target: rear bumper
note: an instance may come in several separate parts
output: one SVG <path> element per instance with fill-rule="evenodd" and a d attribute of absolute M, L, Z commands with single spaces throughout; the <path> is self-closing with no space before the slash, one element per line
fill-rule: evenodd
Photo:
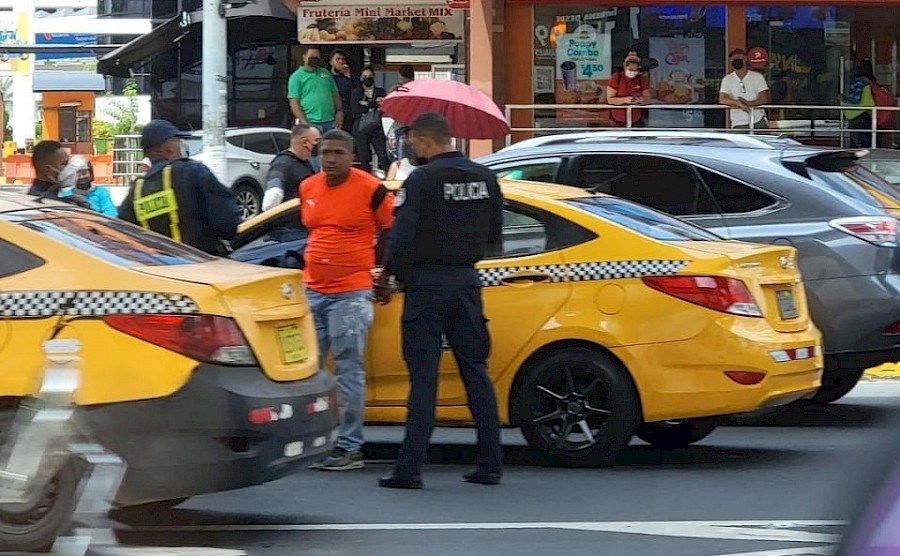
<path fill-rule="evenodd" d="M 763 322 L 744 319 L 743 325 L 730 330 L 710 324 L 699 337 L 684 341 L 633 346 L 613 350 L 631 370 L 640 393 L 645 422 L 716 416 L 753 411 L 766 407 L 787 404 L 797 400 L 812 397 L 821 385 L 823 358 L 821 354 L 821 336 L 814 327 L 799 333 L 776 333 Z M 747 371 L 765 374 L 763 381 L 753 385 L 739 384 L 726 376 L 725 371 Z M 778 362 L 772 352 L 790 352 L 791 360 Z M 808 350 L 803 358 L 796 357 L 796 350 Z"/>
<path fill-rule="evenodd" d="M 183 388 L 164 398 L 81 408 L 77 417 L 103 445 L 123 458 L 127 464 L 126 474 L 116 499 L 118 505 L 130 505 L 239 488 L 278 479 L 331 449 L 339 417 L 336 401 L 336 384 L 331 373 L 320 372 L 306 380 L 280 383 L 268 379 L 260 369 L 201 365 Z M 279 419 L 265 424 L 252 424 L 247 417 L 251 409 L 273 407 Z"/>
<path fill-rule="evenodd" d="M 823 335 L 825 355 L 857 356 L 868 366 L 875 366 L 888 362 L 895 362 L 900 354 L 900 337 L 882 334 L 886 327 L 900 319 L 900 274 L 882 274 L 869 276 L 809 281 L 805 282 L 810 313 Z"/>

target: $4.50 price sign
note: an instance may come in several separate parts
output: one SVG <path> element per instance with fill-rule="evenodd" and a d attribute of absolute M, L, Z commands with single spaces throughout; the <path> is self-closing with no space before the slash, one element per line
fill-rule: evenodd
<path fill-rule="evenodd" d="M 593 62 L 580 62 L 578 74 L 580 79 L 599 79 L 604 74 L 605 68 L 604 64 Z"/>

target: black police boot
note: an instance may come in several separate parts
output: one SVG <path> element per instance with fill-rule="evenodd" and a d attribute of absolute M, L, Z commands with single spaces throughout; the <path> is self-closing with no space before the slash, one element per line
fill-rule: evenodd
<path fill-rule="evenodd" d="M 486 485 L 499 485 L 501 481 L 501 474 L 494 472 L 488 472 L 480 470 L 476 470 L 476 471 L 463 475 L 463 481 L 465 482 Z"/>
<path fill-rule="evenodd" d="M 423 483 L 420 477 L 410 478 L 402 477 L 395 474 L 392 474 L 388 476 L 380 478 L 378 481 L 379 487 L 401 489 L 423 489 Z"/>

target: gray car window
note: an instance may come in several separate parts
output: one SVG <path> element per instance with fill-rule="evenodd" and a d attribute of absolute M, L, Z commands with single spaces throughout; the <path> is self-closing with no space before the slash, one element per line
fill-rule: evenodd
<path fill-rule="evenodd" d="M 496 173 L 498 178 L 502 178 L 552 183 L 554 180 L 561 162 L 561 158 L 548 159 L 525 161 L 521 161 L 492 168 Z"/>
<path fill-rule="evenodd" d="M 267 132 L 265 133 L 255 133 L 244 135 L 244 141 L 243 148 L 260 154 L 273 155 L 277 154 L 278 150 L 271 134 Z"/>
<path fill-rule="evenodd" d="M 711 197 L 691 165 L 684 162 L 665 157 L 630 155 L 590 155 L 579 158 L 576 185 L 618 197 L 625 198 L 670 214 L 679 216 L 718 213 Z"/>
<path fill-rule="evenodd" d="M 290 145 L 290 133 L 274 132 L 273 136 L 275 140 L 276 146 L 279 152 L 289 149 Z"/>
<path fill-rule="evenodd" d="M 747 213 L 763 209 L 774 205 L 777 201 L 773 198 L 754 188 L 745 185 L 723 175 L 701 168 L 697 168 L 703 179 L 724 214 Z"/>

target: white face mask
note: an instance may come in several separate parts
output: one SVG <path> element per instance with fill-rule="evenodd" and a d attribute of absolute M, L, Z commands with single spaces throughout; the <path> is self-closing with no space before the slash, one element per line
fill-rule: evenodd
<path fill-rule="evenodd" d="M 632 79 L 638 76 L 639 72 L 635 70 L 626 70 L 625 72 L 625 76 L 630 79 Z"/>

